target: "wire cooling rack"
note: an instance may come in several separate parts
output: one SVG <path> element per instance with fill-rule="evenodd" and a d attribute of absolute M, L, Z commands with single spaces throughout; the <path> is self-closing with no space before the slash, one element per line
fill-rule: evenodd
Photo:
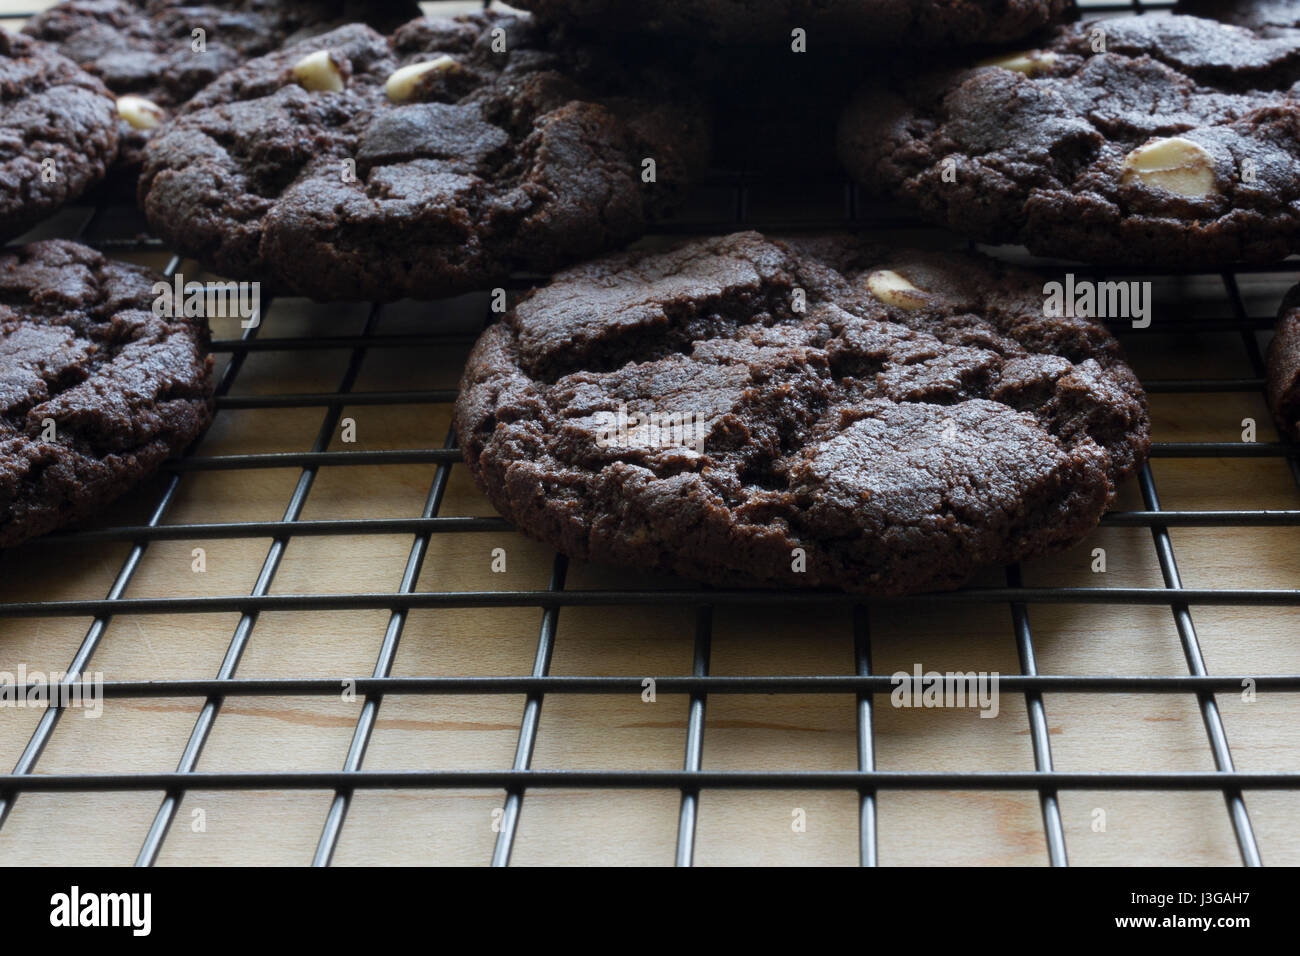
<path fill-rule="evenodd" d="M 880 601 L 836 593 L 706 589 L 626 571 L 583 569 L 577 588 L 567 559 L 527 545 L 468 488 L 454 434 L 426 442 L 427 427 L 447 427 L 458 365 L 488 315 L 486 297 L 350 309 L 266 301 L 259 327 L 216 326 L 218 420 L 207 438 L 97 523 L 0 556 L 9 587 L 0 589 L 0 670 L 13 671 L 40 642 L 18 628 L 73 621 L 78 629 L 62 671 L 91 675 L 115 640 L 145 654 L 124 679 L 105 674 L 103 707 L 173 713 L 171 734 L 118 728 L 80 748 L 58 747 L 75 716 L 60 707 L 0 712 L 17 757 L 0 782 L 0 863 L 33 857 L 23 849 L 52 838 L 133 846 L 136 864 L 167 862 L 166 849 L 202 827 L 203 810 L 242 792 L 317 795 L 311 804 L 292 803 L 295 823 L 257 821 L 258 810 L 234 810 L 225 845 L 244 827 L 266 843 L 300 846 L 302 863 L 329 864 L 359 826 L 368 842 L 390 829 L 383 818 L 350 824 L 360 803 L 377 793 L 474 805 L 444 827 L 398 836 L 393 854 L 349 857 L 390 863 L 404 859 L 404 841 L 452 841 L 455 826 L 477 827 L 483 863 L 508 864 L 528 818 L 555 798 L 584 808 L 566 819 L 563 844 L 596 844 L 587 862 L 618 862 L 638 826 L 638 811 L 624 812 L 606 834 L 588 795 L 620 791 L 673 797 L 675 829 L 659 827 L 649 858 L 690 866 L 717 795 L 837 793 L 852 800 L 852 823 L 801 860 L 843 862 L 846 842 L 862 865 L 881 863 L 882 805 L 895 794 L 1013 794 L 1032 805 L 1037 824 L 1001 803 L 991 811 L 1016 851 L 991 849 L 983 861 L 1067 863 L 1067 833 L 1096 832 L 1097 808 L 1062 806 L 1075 794 L 1222 795 L 1217 819 L 1199 803 L 1191 827 L 1227 826 L 1241 863 L 1295 859 L 1300 784 L 1291 711 L 1272 710 L 1253 750 L 1275 756 L 1246 771 L 1235 765 L 1220 699 L 1240 695 L 1246 680 L 1267 700 L 1300 691 L 1300 667 L 1264 637 L 1266 618 L 1293 638 L 1300 620 L 1293 530 L 1300 525 L 1300 448 L 1268 438 L 1261 342 L 1282 289 L 1297 277 L 1292 264 L 1213 275 L 1154 276 L 1160 309 L 1150 331 L 1115 326 L 1174 440 L 1157 432 L 1152 458 L 1081 553 L 1093 556 L 1098 535 L 1149 534 L 1146 553 L 1132 558 L 1156 575 L 1141 586 L 1101 586 L 1092 575 L 1055 582 L 1051 562 L 1001 569 L 954 593 Z M 1015 649 L 1000 680 L 1006 698 L 1020 698 L 1033 762 L 1002 771 L 985 754 L 909 762 L 894 751 L 924 745 L 889 703 L 890 672 L 872 660 L 885 629 L 903 634 L 886 656 L 904 661 L 924 615 L 936 610 L 973 633 L 941 635 L 985 653 L 973 630 L 1001 631 Z M 934 242 L 935 233 L 864 204 L 851 185 L 837 181 L 784 184 L 740 173 L 714 173 L 684 215 L 659 227 L 662 235 L 847 228 Z M 1120 699 L 1185 700 L 1203 729 L 1193 769 L 1168 769 L 1158 745 L 1121 739 L 1119 749 L 1153 747 L 1122 769 L 1060 769 L 1053 757 L 1053 710 L 1044 699 L 1079 702 L 1071 727 L 1104 721 Z M 727 705 L 736 697 L 756 699 L 776 733 L 814 696 L 843 703 L 852 762 L 813 770 L 795 751 L 758 770 L 728 750 L 738 734 L 766 724 Z M 1044 620 L 1057 632 L 1091 608 L 1114 614 L 1129 645 L 1174 640 L 1183 665 L 1103 674 L 1042 664 Z M 240 702 L 332 700 L 354 691 L 347 717 L 292 710 L 306 731 L 255 769 L 208 769 L 214 747 L 239 754 L 257 741 L 221 742 L 222 724 L 249 720 Z M 499 715 L 482 723 L 514 746 L 394 754 L 380 739 L 398 701 L 447 703 L 442 712 Z M 627 722 L 604 701 L 643 701 L 648 677 L 657 696 L 684 704 L 657 727 L 686 752 L 676 768 L 635 752 L 595 759 L 580 752 Z M 167 275 L 194 271 L 145 234 L 133 210 L 104 207 L 69 212 L 48 229 L 129 258 L 163 258 Z M 243 590 L 204 574 L 180 589 L 150 554 L 170 545 L 183 557 L 235 547 L 257 556 Z M 1233 574 L 1201 556 L 1272 534 L 1283 564 L 1266 578 L 1277 586 L 1218 586 Z M 505 612 L 534 616 L 524 667 L 470 664 Z M 541 577 L 504 589 L 493 574 L 462 574 L 445 555 L 483 554 L 503 540 Z M 313 655 L 361 618 L 373 667 L 313 671 Z M 1197 620 L 1262 653 L 1232 673 L 1210 673 Z M 966 803 L 922 803 L 903 843 L 924 846 L 927 833 L 963 833 Z M 735 613 L 753 630 L 783 625 L 793 633 L 745 665 L 717 673 L 716 648 L 761 643 L 753 631 L 735 636 Z M 377 542 L 398 543 L 393 584 L 371 590 L 310 584 L 371 579 L 357 556 Z M 1155 471 L 1169 462 L 1178 500 L 1210 501 L 1183 469 L 1210 469 L 1209 485 L 1241 507 L 1162 507 Z M 1222 404 L 1235 429 L 1239 407 L 1257 411 L 1259 439 L 1205 438 L 1198 422 Z M 284 477 L 281 516 L 249 516 L 238 500 L 264 474 Z M 211 677 L 168 663 L 199 642 L 200 626 L 226 634 Z M 563 713 L 572 750 L 537 767 L 544 707 Z M 95 763 L 86 755 L 101 748 L 127 755 L 135 732 L 171 755 L 169 771 L 122 756 Z M 287 676 L 241 676 L 249 650 L 283 641 Z M 403 651 L 436 631 L 449 667 L 441 671 L 400 660 Z M 424 500 L 416 509 L 381 509 L 383 475 L 395 473 Z M 288 556 L 313 538 L 330 545 L 311 571 L 281 585 Z M 1185 587 L 1173 541 L 1184 533 L 1195 547 L 1199 583 Z M 284 391 L 302 369 L 331 368 L 333 387 Z M 353 448 L 339 439 L 341 426 L 355 424 L 389 438 Z M 331 501 L 346 500 L 345 516 L 311 517 L 322 483 Z M 622 642 L 631 666 L 602 666 L 600 641 Z M 1268 804 L 1275 845 L 1257 837 L 1251 807 Z M 685 667 L 650 670 L 669 644 L 689 651 Z M 710 837 L 710 846 L 734 846 L 752 835 L 741 824 Z M 231 518 L 195 520 L 208 498 L 222 498 Z M 257 854 L 216 849 L 201 859 L 240 863 Z M 587 649 L 557 673 L 553 662 L 569 645 Z M 843 666 L 821 665 L 826 643 L 843 649 Z M 339 746 L 323 757 L 306 752 L 326 735 Z M 106 576 L 111 582 L 101 598 L 84 590 Z M 908 862 L 944 859 L 934 846 Z M 443 372 L 409 375 L 402 361 Z M 667 615 L 681 624 L 671 635 L 657 625 Z M 982 658 L 971 669 L 996 670 L 999 660 Z M 767 860 L 763 848 L 734 859 Z"/>

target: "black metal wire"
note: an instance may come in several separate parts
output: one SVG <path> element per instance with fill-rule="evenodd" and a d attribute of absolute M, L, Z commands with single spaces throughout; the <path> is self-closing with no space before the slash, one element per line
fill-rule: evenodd
<path fill-rule="evenodd" d="M 40 618 L 121 614 L 145 615 L 306 610 L 332 611 L 406 608 L 692 606 L 704 604 L 791 607 L 854 604 L 861 596 L 832 591 L 726 590 L 713 591 L 665 589 L 642 590 L 604 589 L 554 592 L 549 590 L 337 593 L 228 595 L 180 598 L 134 598 L 0 603 L 0 617 Z M 968 587 L 956 591 L 871 598 L 876 606 L 996 603 L 1154 606 L 1185 605 L 1285 607 L 1300 606 L 1300 590 L 1280 589 L 1068 587 Z"/>
<path fill-rule="evenodd" d="M 312 862 L 327 866 L 337 848 L 353 793 L 362 789 L 469 787 L 505 792 L 491 863 L 508 865 L 521 822 L 528 788 L 677 789 L 681 798 L 674 860 L 681 866 L 693 863 L 701 793 L 710 789 L 842 789 L 859 794 L 859 861 L 878 864 L 877 797 L 880 790 L 1017 790 L 1039 794 L 1048 862 L 1064 866 L 1068 861 L 1058 795 L 1063 790 L 1221 791 L 1244 864 L 1259 865 L 1262 857 L 1242 793 L 1251 789 L 1300 789 L 1298 774 L 1237 772 L 1214 694 L 1236 692 L 1248 680 L 1261 692 L 1298 692 L 1300 674 L 1210 675 L 1201 652 L 1190 609 L 1197 606 L 1300 607 L 1300 590 L 1183 588 L 1169 531 L 1173 527 L 1251 528 L 1300 526 L 1300 510 L 1162 510 L 1153 471 L 1148 465 L 1138 477 L 1144 508 L 1108 514 L 1103 526 L 1149 528 L 1165 586 L 1156 588 L 1026 587 L 1018 566 L 1007 569 L 1005 586 L 885 600 L 836 593 L 693 589 L 644 590 L 631 578 L 618 590 L 565 590 L 567 560 L 556 555 L 546 590 L 476 591 L 416 590 L 423 563 L 434 534 L 510 531 L 502 518 L 439 515 L 451 471 L 462 459 L 450 433 L 442 447 L 373 451 L 328 449 L 345 406 L 448 405 L 456 396 L 449 388 L 352 392 L 365 356 L 380 349 L 465 349 L 474 336 L 437 332 L 377 335 L 378 309 L 372 309 L 360 333 L 297 338 L 261 336 L 255 326 L 238 339 L 217 339 L 213 350 L 231 356 L 217 384 L 217 411 L 321 407 L 323 419 L 311 451 L 187 456 L 168 462 L 161 490 L 145 524 L 103 527 L 52 535 L 44 547 L 75 549 L 106 540 L 132 545 L 104 599 L 0 603 L 0 618 L 84 616 L 93 619 L 67 669 L 67 689 L 87 689 L 81 680 L 114 615 L 237 612 L 241 615 L 217 674 L 210 680 L 110 681 L 97 686 L 106 698 L 185 698 L 205 701 L 174 773 L 38 773 L 39 762 L 63 711 L 48 706 L 10 774 L 0 776 L 0 827 L 22 792 L 152 791 L 164 795 L 136 859 L 141 866 L 155 863 L 187 790 L 320 789 L 333 791 Z M 989 773 L 883 772 L 877 767 L 873 715 L 875 695 L 892 691 L 895 678 L 871 672 L 870 608 L 914 603 L 955 605 L 1002 604 L 1009 607 L 1021 674 L 1000 676 L 1000 689 L 1025 695 L 1034 759 L 1033 770 Z M 656 693 L 688 697 L 682 770 L 531 770 L 544 700 L 550 694 L 641 693 L 643 677 L 551 676 L 562 607 L 624 608 L 651 605 L 695 608 L 693 662 L 690 676 L 653 676 Z M 227 696 L 335 696 L 345 675 L 321 679 L 246 679 L 235 674 L 261 612 L 379 609 L 390 613 L 371 676 L 354 679 L 364 701 L 341 770 L 328 772 L 212 773 L 197 771 L 199 757 Z M 1054 769 L 1042 695 L 1057 692 L 1084 694 L 1190 694 L 1196 696 L 1216 769 L 1213 773 L 1062 773 Z M 852 694 L 856 707 L 857 771 L 720 772 L 703 770 L 707 697 L 712 694 L 795 694 Z M 481 771 L 366 771 L 362 765 L 385 695 L 525 695 L 511 768 Z M 1184 676 L 1039 674 L 1029 610 L 1039 604 L 1169 607 L 1188 667 Z M 852 665 L 844 674 L 710 676 L 713 610 L 730 607 L 848 606 L 852 612 Z M 483 677 L 391 676 L 408 613 L 414 608 L 534 607 L 542 615 L 531 674 Z M 394 592 L 347 594 L 270 594 L 270 587 L 288 543 L 294 536 L 410 534 L 413 540 L 401 580 Z M 268 538 L 272 541 L 251 594 L 181 598 L 124 598 L 151 541 L 221 539 Z M 300 516 L 321 467 L 425 464 L 435 467 L 422 513 L 415 517 L 300 521 Z M 279 521 L 163 524 L 185 476 L 194 472 L 287 467 L 301 473 Z M 1158 330 L 1168 333 L 1238 332 L 1251 365 L 1251 376 L 1151 380 L 1144 383 L 1151 394 L 1260 393 L 1266 376 L 1256 332 L 1272 327 L 1273 317 L 1248 312 L 1236 276 L 1278 272 L 1278 267 L 1250 266 L 1222 276 L 1226 302 L 1216 316 L 1162 316 Z M 864 207 L 856 187 L 844 183 L 839 215 L 766 223 L 750 219 L 751 192 L 765 181 L 750 174 L 720 173 L 709 184 L 732 188 L 732 218 L 661 223 L 661 234 L 701 234 L 738 228 L 875 229 L 914 225 Z M 330 393 L 230 394 L 249 355 L 329 350 L 351 352 L 340 386 Z M 1152 450 L 1156 459 L 1257 458 L 1286 460 L 1300 488 L 1300 450 L 1289 443 L 1158 442 Z M 93 209 L 73 235 L 114 253 L 164 251 L 158 240 L 132 235 L 86 236 L 101 212 Z M 1088 5 L 1085 13 L 1156 9 L 1170 5 L 1132 1 Z M 1104 270 L 1109 276 L 1142 274 L 1136 269 Z M 517 276 L 507 288 L 524 288 L 531 280 Z"/>
<path fill-rule="evenodd" d="M 1053 771 L 1049 732 L 1041 691 L 1026 690 L 1025 697 L 1036 769 L 1046 774 Z M 1067 866 L 1067 856 L 1063 825 L 1056 791 L 1043 788 L 1040 792 L 1040 802 L 1051 866 Z M 1035 677 L 1038 673 L 1027 608 L 1022 602 L 1012 602 L 1011 610 L 1021 673 Z M 1007 584 L 1015 589 L 1023 586 L 1021 569 L 1017 564 L 1006 569 Z"/>
<path fill-rule="evenodd" d="M 717 789 L 896 790 L 1039 791 L 1043 789 L 1093 791 L 1130 790 L 1151 791 L 1300 790 L 1300 772 L 1022 772 L 810 771 L 545 770 L 513 768 L 504 770 L 208 772 L 0 775 L 0 787 L 19 786 L 26 792 L 87 792 L 267 790 L 323 790 L 476 789 L 503 790 L 516 797 L 528 789 Z M 501 850 L 502 827 L 497 849 L 508 857 L 509 840 Z"/>
<path fill-rule="evenodd" d="M 411 518 L 331 519 L 292 522 L 270 521 L 122 526 L 48 535 L 44 543 L 71 546 L 103 541 L 173 540 L 273 537 L 290 531 L 296 537 L 354 535 L 462 533 L 475 532 L 507 533 L 513 530 L 509 522 L 499 517 L 420 516 Z M 1138 510 L 1112 512 L 1102 517 L 1101 525 L 1105 527 L 1148 527 L 1158 524 L 1169 527 L 1300 527 L 1300 511 L 1280 510 L 1206 511 L 1170 511 L 1154 512 Z"/>
<path fill-rule="evenodd" d="M 498 834 L 491 862 L 494 867 L 508 865 L 522 807 L 524 791 L 522 787 L 508 788 L 504 811 L 498 822 Z M 526 700 L 512 770 L 518 774 L 529 770 L 539 727 L 543 694 L 530 692 Z M 555 646 L 559 609 L 559 604 L 542 602 L 542 620 L 532 673 L 534 677 L 547 677 Z M 567 557 L 556 554 L 548 590 L 552 596 L 563 590 L 568 566 Z"/>
<path fill-rule="evenodd" d="M 605 695 L 642 692 L 644 677 L 550 675 L 361 677 L 349 675 L 338 678 L 229 678 L 85 682 L 75 680 L 61 686 L 81 693 L 100 690 L 105 698 L 191 698 L 251 696 L 337 696 L 344 680 L 361 695 L 543 695 L 550 693 Z M 1262 675 L 1250 674 L 1187 676 L 1139 675 L 1048 675 L 1028 673 L 999 675 L 1000 690 L 1028 693 L 1130 693 L 1177 694 L 1238 691 L 1248 680 L 1264 691 L 1300 691 L 1300 675 Z M 921 690 L 911 674 L 905 677 L 860 672 L 870 661 L 863 661 L 856 675 L 749 676 L 671 675 L 654 678 L 658 693 L 703 696 L 710 694 L 886 694 L 905 682 Z M 40 686 L 32 683 L 15 685 L 23 693 Z"/>
<path fill-rule="evenodd" d="M 862 867 L 878 866 L 878 843 L 876 790 L 864 787 L 859 793 L 859 856 Z M 859 692 L 857 699 L 857 726 L 858 768 L 860 772 L 869 773 L 876 771 L 874 736 L 873 695 L 865 690 Z M 854 651 L 855 674 L 860 677 L 869 677 L 871 673 L 871 651 L 868 608 L 862 604 L 855 604 L 853 609 Z"/>
<path fill-rule="evenodd" d="M 689 866 L 693 865 L 696 829 L 698 820 L 699 788 L 690 787 L 682 790 L 679 814 L 678 836 L 675 861 L 677 866 Z M 692 692 L 690 700 L 687 728 L 686 747 L 683 769 L 687 772 L 698 772 L 702 768 L 706 702 L 706 695 L 702 692 Z M 697 679 L 708 676 L 711 654 L 713 608 L 710 604 L 697 608 L 692 673 Z"/>

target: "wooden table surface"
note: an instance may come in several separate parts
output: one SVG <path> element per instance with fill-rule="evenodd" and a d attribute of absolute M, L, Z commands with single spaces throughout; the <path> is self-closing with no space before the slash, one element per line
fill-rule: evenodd
<path fill-rule="evenodd" d="M 1060 806 L 1071 863 L 1235 865 L 1240 856 L 1219 792 L 1062 792 Z M 1215 769 L 1195 697 L 1183 694 L 1045 694 L 1052 758 L 1065 771 L 1207 771 Z M 887 792 L 879 794 L 880 861 L 884 865 L 1043 864 L 1048 860 L 1036 792 Z M 670 864 L 676 837 L 679 791 L 535 790 L 525 794 L 512 863 Z M 700 799 L 697 864 L 856 864 L 858 807 L 855 793 L 705 791 Z M 855 702 L 852 694 L 713 695 L 707 702 L 703 755 L 705 770 L 857 769 Z M 501 791 L 360 791 L 352 801 L 333 864 L 485 864 L 492 855 Z M 310 861 L 333 795 L 329 792 L 188 792 L 157 860 L 161 864 L 303 864 Z M 685 696 L 549 695 L 542 706 L 534 768 L 681 769 L 686 735 Z M 501 769 L 513 761 L 524 705 L 521 695 L 391 696 L 383 699 L 364 769 Z M 226 699 L 197 766 L 205 772 L 340 769 L 362 705 L 333 696 Z M 0 863 L 131 864 L 159 806 L 161 793 L 22 794 L 0 832 Z M 1043 674 L 1187 674 L 1169 606 L 1047 605 L 1027 611 Z M 878 697 L 874 740 L 879 770 L 1032 771 L 1034 764 L 1024 695 L 1004 693 L 996 720 L 969 710 L 899 710 Z M 203 701 L 189 698 L 108 699 L 98 720 L 66 713 L 37 764 L 37 773 L 166 772 L 175 768 Z M 869 609 L 873 670 L 1020 670 L 1007 605 L 925 603 Z M 853 673 L 850 608 L 719 607 L 713 613 L 713 675 L 804 675 Z M 695 611 L 686 605 L 561 609 L 552 675 L 679 675 L 691 673 Z M 408 615 L 393 675 L 523 675 L 532 670 L 541 618 L 536 608 L 420 609 Z M 263 612 L 238 666 L 239 677 L 344 677 L 370 674 L 389 615 L 382 611 Z M 240 618 L 236 613 L 113 616 L 89 669 L 109 680 L 203 679 L 215 676 Z M 1299 585 L 1300 528 L 1176 528 L 1170 534 L 1186 587 L 1294 589 Z M 292 537 L 270 588 L 272 595 L 396 590 L 412 536 Z M 1165 509 L 1298 509 L 1300 490 L 1281 458 L 1158 459 L 1151 465 Z M 151 542 L 124 596 L 162 597 L 247 594 L 268 554 L 269 537 Z M 417 588 L 428 591 L 545 589 L 554 555 L 514 533 L 434 534 Z M 1211 674 L 1300 674 L 1300 609 L 1194 606 L 1191 615 Z M 106 594 L 131 544 L 71 540 L 39 542 L 0 555 L 0 602 L 99 599 Z M 434 464 L 321 467 L 300 518 L 418 517 L 436 471 Z M 1024 565 L 1028 585 L 1161 587 L 1161 575 L 1149 528 L 1109 526 L 1063 554 Z M 164 524 L 280 519 L 301 471 L 288 468 L 186 473 Z M 1261 693 L 1255 702 L 1217 695 L 1236 766 L 1246 771 L 1300 771 L 1300 694 Z M 1122 339 L 1144 380 L 1254 376 L 1238 333 L 1169 334 L 1157 322 Z M 1258 422 L 1258 441 L 1277 441 L 1260 393 L 1152 395 L 1154 437 L 1159 441 L 1239 441 L 1244 417 Z M 222 410 L 196 455 L 308 450 L 328 410 L 318 407 Z M 346 350 L 255 352 L 236 379 L 231 395 L 333 392 L 350 358 Z M 356 443 L 330 438 L 331 450 L 438 448 L 448 435 L 449 405 L 345 406 L 356 425 Z M 7 619 L 0 605 L 0 671 L 64 669 L 87 633 L 91 617 Z M 359 391 L 454 388 L 465 348 L 369 349 L 353 389 Z M 1300 792 L 1248 792 L 1246 801 L 1265 863 L 1300 865 Z M 368 309 L 280 299 L 265 317 L 261 337 L 356 334 Z M 473 295 L 446 305 L 403 304 L 380 312 L 379 334 L 476 327 L 484 302 Z M 0 707 L 0 764 L 12 768 L 37 725 L 40 709 Z M 487 516 L 492 510 L 460 465 L 452 467 L 440 516 Z M 686 586 L 678 582 L 574 563 L 569 588 Z M 1207 314 L 1226 309 L 1216 277 L 1159 283 L 1160 303 L 1203 302 Z M 1300 269 L 1293 265 L 1245 285 L 1251 314 L 1268 315 Z M 143 523 L 163 485 L 156 478 L 103 515 L 102 526 Z M 73 209 L 46 230 L 67 235 L 86 214 Z M 1118 508 L 1143 508 L 1136 484 L 1129 483 Z M 216 337 L 237 337 L 234 320 L 213 320 Z M 506 549 L 507 571 L 490 571 L 494 548 Z M 1104 575 L 1089 570 L 1098 547 L 1108 556 Z M 206 549 L 206 571 L 192 571 L 192 550 Z M 791 827 L 797 808 L 807 815 L 804 832 Z M 998 569 L 975 583 L 1002 584 Z M 162 254 L 129 257 L 163 266 Z"/>

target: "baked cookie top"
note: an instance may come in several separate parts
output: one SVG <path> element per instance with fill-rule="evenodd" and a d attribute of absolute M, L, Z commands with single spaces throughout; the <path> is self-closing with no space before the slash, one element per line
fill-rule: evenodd
<path fill-rule="evenodd" d="M 980 565 L 1017 560 L 1074 544 L 1096 525 L 1120 481 L 1140 464 L 1150 447 L 1145 397 L 1112 336 L 1092 319 L 1045 318 L 1041 280 L 975 255 L 891 251 L 847 237 L 781 241 L 740 233 L 692 242 L 662 253 L 626 252 L 578 266 L 528 295 L 476 343 L 462 380 L 454 421 L 466 464 L 497 509 L 522 531 L 578 558 L 672 572 L 714 583 L 759 583 L 895 594 L 958 586 Z"/>
<path fill-rule="evenodd" d="M 1279 432 L 1294 440 L 1300 440 L 1300 286 L 1296 286 L 1286 297 L 1280 309 L 1276 329 L 1267 354 L 1267 395 Z"/>
<path fill-rule="evenodd" d="M 153 285 L 163 277 L 149 269 L 111 260 L 91 249 L 69 241 L 51 240 L 5 250 L 0 256 L 0 548 L 91 516 L 193 441 L 210 422 L 213 386 L 205 320 L 155 315 Z"/>
<path fill-rule="evenodd" d="M 64 0 L 28 20 L 24 33 L 55 44 L 59 51 L 97 77 L 118 97 L 123 166 L 134 172 L 151 131 L 205 85 L 249 59 L 275 49 L 295 35 L 360 19 L 375 18 L 387 30 L 420 13 L 415 0 L 381 0 L 367 4 L 352 0 L 146 0 Z"/>
<path fill-rule="evenodd" d="M 439 296 L 482 286 L 518 269 L 546 271 L 622 244 L 639 235 L 648 218 L 669 203 L 708 155 L 705 115 L 671 79 L 609 58 L 599 50 L 565 47 L 561 38 L 524 17 L 485 14 L 452 19 L 417 19 L 386 38 L 362 25 L 347 26 L 254 60 L 209 85 L 155 138 L 146 155 L 139 194 L 150 224 L 159 234 L 216 271 L 240 278 L 262 278 L 283 289 L 320 299 L 384 299 Z"/>
<path fill-rule="evenodd" d="M 45 43 L 6 31 L 0 33 L 0 240 L 11 238 L 25 231 L 102 178 L 117 152 L 118 138 L 113 99 L 101 83 Z"/>
<path fill-rule="evenodd" d="M 1138 16 L 1087 22 L 1062 28 L 1041 48 L 1002 56 L 991 63 L 863 89 L 840 121 L 840 155 L 853 174 L 874 189 L 901 198 L 943 224 L 980 241 L 1021 243 L 1037 254 L 1162 268 L 1217 267 L 1241 260 L 1272 261 L 1300 248 L 1300 31 L 1281 31 L 1268 35 L 1191 16 Z"/>
<path fill-rule="evenodd" d="M 1057 21 L 1074 7 L 1074 0 L 771 0 L 761 3 L 744 0 L 645 0 L 633 3 L 622 0 L 518 0 L 514 5 L 547 17 L 590 29 L 661 33 L 709 42 L 759 42 L 779 37 L 789 39 L 794 28 L 806 29 L 811 44 L 879 47 L 898 44 L 921 47 L 1011 42 Z"/>

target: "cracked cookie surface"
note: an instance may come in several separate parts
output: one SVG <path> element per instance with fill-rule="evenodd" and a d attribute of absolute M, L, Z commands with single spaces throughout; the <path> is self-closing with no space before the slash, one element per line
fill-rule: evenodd
<path fill-rule="evenodd" d="M 921 47 L 1010 42 L 1058 20 L 1073 7 L 1073 0 L 693 0 L 643 0 L 634 4 L 621 0 L 518 0 L 517 6 L 585 28 L 660 33 L 713 42 L 752 42 L 782 37 L 788 40 L 793 27 L 808 30 L 810 44 L 838 44 L 848 42 L 877 48 L 896 44 Z"/>
<path fill-rule="evenodd" d="M 380 299 L 435 297 L 482 286 L 516 270 L 547 271 L 623 244 L 639 235 L 648 219 L 673 200 L 708 154 L 705 117 L 678 88 L 673 96 L 654 96 L 667 77 L 609 61 L 600 51 L 571 47 L 527 17 L 487 15 L 411 21 L 387 38 L 361 25 L 348 26 L 254 60 L 210 85 L 153 141 L 146 155 L 139 196 L 153 229 L 213 270 L 238 278 L 265 279 L 277 288 L 321 299 Z M 655 182 L 643 182 L 646 158 L 654 161 Z"/>
<path fill-rule="evenodd" d="M 121 151 L 118 164 L 125 185 L 132 188 L 143 150 L 156 126 L 146 124 L 163 121 L 207 84 L 251 58 L 267 53 L 297 36 L 366 17 L 368 5 L 350 0 L 215 0 L 64 0 L 27 21 L 23 32 L 55 45 L 58 51 L 103 81 L 115 96 L 141 97 L 160 109 L 132 122 L 119 116 Z M 390 30 L 420 12 L 415 1 L 383 0 L 369 4 L 368 18 Z M 196 31 L 201 31 L 201 49 L 196 49 Z"/>
<path fill-rule="evenodd" d="M 101 83 L 45 43 L 6 31 L 0 31 L 0 241 L 20 234 L 101 180 L 117 152 L 118 138 L 113 99 Z"/>
<path fill-rule="evenodd" d="M 213 388 L 205 319 L 160 317 L 153 314 L 154 284 L 164 277 L 148 269 L 110 260 L 90 248 L 62 240 L 51 240 L 5 250 L 0 256 L 0 548 L 90 517 L 192 442 L 211 422 Z"/>
<path fill-rule="evenodd" d="M 933 74 L 903 84 L 866 86 L 841 118 L 840 156 L 854 175 L 875 191 L 897 195 L 943 225 L 983 242 L 1023 244 L 1039 255 L 1172 269 L 1223 266 L 1239 261 L 1275 261 L 1300 248 L 1300 31 L 1260 33 L 1195 17 L 1140 15 L 1062 27 L 1046 45 L 991 65 Z"/>
<path fill-rule="evenodd" d="M 978 567 L 1066 548 L 1094 528 L 1121 480 L 1139 465 L 1150 446 L 1144 394 L 1110 334 L 1092 320 L 1044 317 L 1041 281 L 978 256 L 890 251 L 846 237 L 781 241 L 743 233 L 686 244 L 663 253 L 626 252 L 578 266 L 531 293 L 479 339 L 468 361 L 454 415 L 465 463 L 497 509 L 522 531 L 578 558 L 670 572 L 718 584 L 757 583 L 896 594 L 959 586 Z"/>

